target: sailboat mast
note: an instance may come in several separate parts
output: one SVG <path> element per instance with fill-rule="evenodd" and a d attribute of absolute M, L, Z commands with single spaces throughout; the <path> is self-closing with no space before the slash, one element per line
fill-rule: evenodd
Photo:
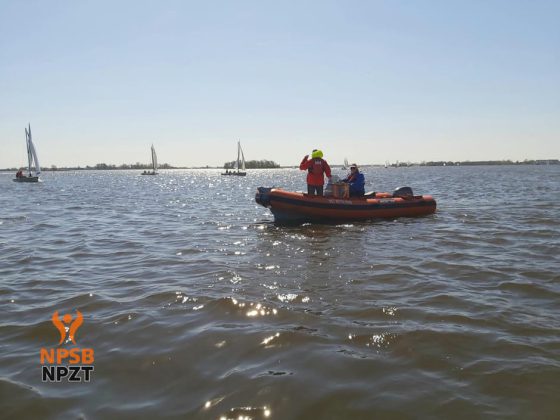
<path fill-rule="evenodd" d="M 240 141 L 238 141 L 238 147 L 237 164 L 237 172 L 241 171 L 240 170 L 240 151 L 241 147 L 240 145 Z"/>
<path fill-rule="evenodd" d="M 28 159 L 28 174 L 31 175 L 32 173 L 32 163 L 31 144 L 30 146 L 31 138 L 31 134 L 30 123 L 29 125 L 29 131 L 26 127 L 25 129 L 26 137 L 26 144 Z"/>

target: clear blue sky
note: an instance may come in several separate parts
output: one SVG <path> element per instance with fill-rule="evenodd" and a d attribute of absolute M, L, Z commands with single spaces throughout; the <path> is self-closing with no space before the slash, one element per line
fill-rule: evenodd
<path fill-rule="evenodd" d="M 220 165 L 236 156 L 236 141 L 240 138 L 247 159 L 271 159 L 283 165 L 297 164 L 312 148 L 321 148 L 330 164 L 342 163 L 344 157 L 362 164 L 402 161 L 560 158 L 560 1 L 473 0 L 300 1 L 12 1 L 0 0 L 0 168 L 20 166 L 26 162 L 24 126 L 30 122 L 42 166 L 93 165 L 100 162 L 115 164 L 150 161 L 150 144 L 154 142 L 160 161 L 182 166 Z"/>

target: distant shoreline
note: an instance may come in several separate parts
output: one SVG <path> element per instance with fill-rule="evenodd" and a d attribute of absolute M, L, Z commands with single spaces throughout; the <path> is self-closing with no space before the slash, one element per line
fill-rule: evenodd
<path fill-rule="evenodd" d="M 514 165 L 560 165 L 560 159 L 542 159 L 538 160 L 511 161 L 509 160 L 495 161 L 433 161 L 417 163 L 403 162 L 398 162 L 386 165 L 382 164 L 361 164 L 362 167 L 392 167 L 433 166 L 491 166 Z M 98 165 L 94 166 L 79 167 L 50 167 L 42 168 L 42 172 L 73 171 L 91 170 L 100 171 L 104 171 L 113 170 L 117 171 L 128 170 L 139 170 L 151 169 L 151 166 L 141 167 L 117 167 L 110 165 Z M 164 167 L 159 167 L 160 171 L 168 169 L 175 170 L 200 169 L 223 170 L 225 169 L 221 166 L 177 167 L 167 165 Z M 272 169 L 282 169 L 297 168 L 298 164 L 297 165 L 283 166 L 273 168 L 250 168 L 251 170 Z M 0 169 L 0 172 L 17 172 L 20 168 L 8 168 Z M 344 165 L 329 165 L 334 168 L 339 168 Z"/>

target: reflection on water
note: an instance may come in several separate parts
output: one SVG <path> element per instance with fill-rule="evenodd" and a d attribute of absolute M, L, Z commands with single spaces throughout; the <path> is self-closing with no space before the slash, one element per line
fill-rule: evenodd
<path fill-rule="evenodd" d="M 292 190 L 304 190 L 305 173 L 295 170 L 249 171 L 246 178 L 219 176 L 219 170 L 163 171 L 157 177 L 143 177 L 132 171 L 47 173 L 41 185 L 22 185 L 0 175 L 3 209 L 0 215 L 0 297 L 2 301 L 0 380 L 0 407 L 7 418 L 275 418 L 361 418 L 462 417 L 558 418 L 560 412 L 556 397 L 560 366 L 558 339 L 560 226 L 557 199 L 560 187 L 560 167 L 514 166 L 510 167 L 364 168 L 369 190 L 386 191 L 408 184 L 418 193 L 433 194 L 438 201 L 438 213 L 428 217 L 333 225 L 274 226 L 271 213 L 254 202 L 255 187 L 276 185 Z M 78 308 L 85 318 L 78 334 L 78 344 L 95 348 L 95 372 L 91 383 L 43 383 L 40 377 L 39 348 L 56 346 L 58 333 L 50 321 L 53 312 L 72 313 Z"/>

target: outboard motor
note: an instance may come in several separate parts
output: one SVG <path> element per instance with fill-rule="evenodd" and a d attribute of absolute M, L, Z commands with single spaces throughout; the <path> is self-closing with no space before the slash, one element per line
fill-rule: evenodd
<path fill-rule="evenodd" d="M 414 197 L 413 194 L 412 188 L 407 186 L 402 186 L 404 187 L 399 187 L 394 190 L 393 197 L 397 197 L 405 199 L 409 199 Z"/>
<path fill-rule="evenodd" d="M 257 194 L 256 192 L 255 199 L 256 203 L 268 208 L 270 204 L 270 198 L 269 194 L 272 189 L 273 188 L 262 187 L 258 187 L 257 190 Z"/>

